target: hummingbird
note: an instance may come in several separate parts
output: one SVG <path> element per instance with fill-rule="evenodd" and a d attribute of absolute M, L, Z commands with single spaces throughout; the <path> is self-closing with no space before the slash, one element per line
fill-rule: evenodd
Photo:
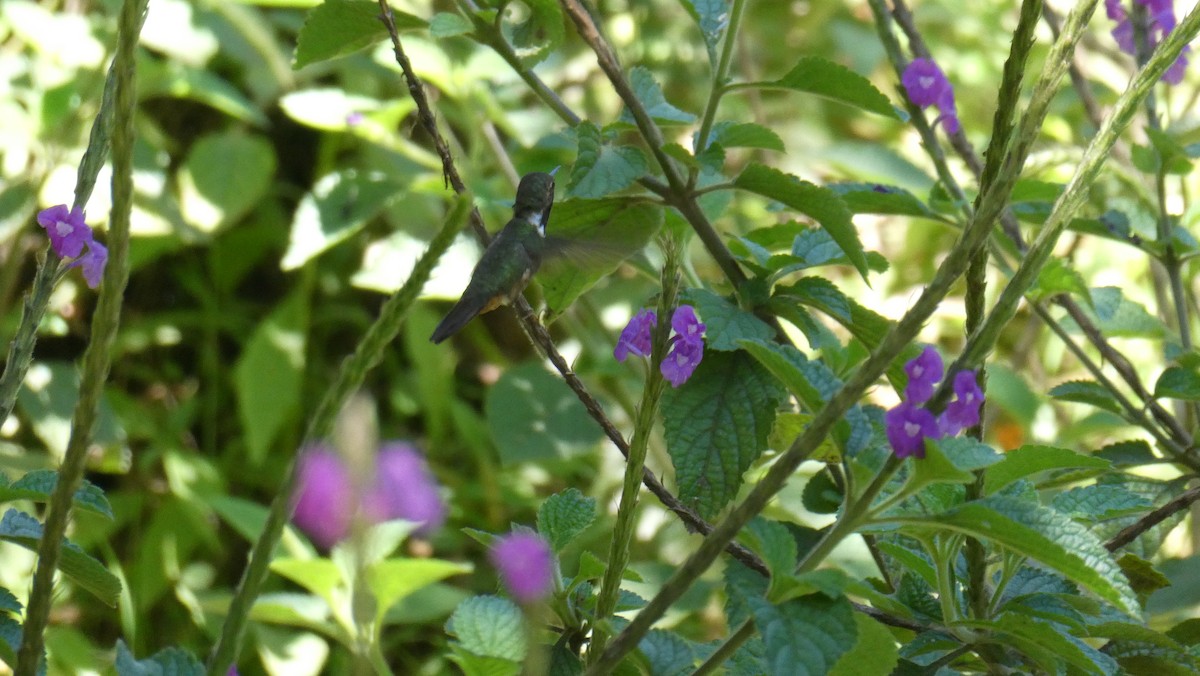
<path fill-rule="evenodd" d="M 471 278 L 462 296 L 437 326 L 430 339 L 434 343 L 440 343 L 461 329 L 477 315 L 490 311 L 503 304 L 511 302 L 522 292 L 540 265 L 545 247 L 546 229 L 554 199 L 554 169 L 549 173 L 536 172 L 527 174 L 520 180 L 513 208 L 513 216 L 488 246 L 471 274 Z"/>

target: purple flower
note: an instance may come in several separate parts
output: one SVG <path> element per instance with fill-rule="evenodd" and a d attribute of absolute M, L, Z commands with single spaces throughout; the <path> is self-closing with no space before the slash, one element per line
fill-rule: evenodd
<path fill-rule="evenodd" d="M 683 339 L 679 336 L 675 336 L 672 340 L 672 348 L 660 366 L 660 370 L 665 379 L 677 388 L 689 378 L 702 360 L 704 347 L 703 341 L 699 338 L 689 339 Z"/>
<path fill-rule="evenodd" d="M 960 128 L 952 86 L 942 70 L 933 60 L 925 58 L 916 58 L 907 67 L 901 77 L 901 82 L 913 103 L 923 109 L 935 105 L 941 114 L 934 123 L 941 121 L 948 133 L 956 133 Z"/>
<path fill-rule="evenodd" d="M 537 602 L 549 594 L 553 590 L 554 563 L 553 556 L 549 546 L 543 538 L 531 532 L 517 531 L 501 538 L 493 545 L 490 554 L 490 559 L 496 567 L 505 586 L 516 600 L 525 604 Z"/>
<path fill-rule="evenodd" d="M 328 549 L 341 540 L 348 534 L 356 505 L 356 498 L 349 473 L 342 460 L 330 447 L 318 445 L 305 450 L 299 459 L 297 491 L 294 500 L 293 522 L 308 534 L 318 546 Z"/>
<path fill-rule="evenodd" d="M 920 405 L 928 401 L 944 374 L 944 367 L 941 357 L 932 346 L 926 346 L 921 355 L 909 361 L 904 368 L 909 377 L 905 390 L 905 399 L 913 404 Z"/>
<path fill-rule="evenodd" d="M 348 127 L 354 127 L 360 124 L 364 121 L 364 116 L 362 112 L 355 111 L 347 114 L 345 122 Z"/>
<path fill-rule="evenodd" d="M 941 434 L 945 436 L 954 436 L 964 429 L 980 423 L 980 410 L 983 403 L 984 395 L 977 382 L 975 372 L 967 370 L 955 374 L 952 386 L 957 398 L 948 405 L 938 421 Z"/>
<path fill-rule="evenodd" d="M 411 445 L 401 442 L 392 442 L 383 446 L 377 456 L 375 478 L 364 500 L 363 509 L 371 522 L 400 519 L 422 524 L 414 533 L 427 534 L 441 527 L 446 520 L 446 507 L 438 491 L 438 485 L 422 455 Z"/>
<path fill-rule="evenodd" d="M 1146 8 L 1150 21 L 1146 37 L 1147 47 L 1153 49 L 1174 30 L 1177 23 L 1172 0 L 1135 0 Z M 1119 48 L 1126 53 L 1136 56 L 1136 46 L 1132 21 L 1119 0 L 1105 0 L 1106 13 L 1109 19 L 1118 23 L 1112 30 L 1112 35 Z M 1162 80 L 1170 84 L 1177 84 L 1181 81 L 1188 62 L 1189 46 L 1185 46 L 1178 58 L 1163 74 Z"/>
<path fill-rule="evenodd" d="M 102 278 L 108 259 L 108 252 L 105 246 L 93 239 L 88 241 L 88 251 L 76 263 L 81 266 L 82 273 L 89 287 L 93 289 L 97 288 Z"/>
<path fill-rule="evenodd" d="M 53 249 L 58 256 L 65 258 L 75 258 L 81 254 L 85 245 L 92 240 L 92 232 L 85 222 L 85 214 L 80 207 L 69 210 L 64 203 L 43 210 L 37 214 L 37 221 L 46 231 Z"/>
<path fill-rule="evenodd" d="M 671 324 L 673 329 L 681 340 L 698 341 L 702 338 L 706 325 L 698 321 L 693 307 L 689 305 L 682 305 L 677 307 L 672 316 Z"/>
<path fill-rule="evenodd" d="M 933 414 L 925 409 L 906 401 L 888 411 L 885 416 L 885 426 L 888 439 L 897 457 L 904 458 L 912 456 L 922 460 L 925 456 L 924 444 L 926 438 L 936 438 L 938 434 L 938 423 Z"/>
<path fill-rule="evenodd" d="M 622 363 L 630 353 L 640 356 L 647 356 L 651 353 L 652 341 L 652 333 L 657 321 L 656 313 L 651 310 L 643 309 L 634 316 L 622 332 L 614 351 L 614 357 Z"/>

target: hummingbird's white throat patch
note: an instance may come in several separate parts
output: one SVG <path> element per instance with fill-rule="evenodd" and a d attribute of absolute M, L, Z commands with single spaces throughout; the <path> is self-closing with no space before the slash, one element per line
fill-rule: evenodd
<path fill-rule="evenodd" d="M 526 218 L 526 222 L 535 227 L 540 236 L 545 237 L 546 224 L 544 221 L 544 212 L 535 212 L 529 214 Z"/>

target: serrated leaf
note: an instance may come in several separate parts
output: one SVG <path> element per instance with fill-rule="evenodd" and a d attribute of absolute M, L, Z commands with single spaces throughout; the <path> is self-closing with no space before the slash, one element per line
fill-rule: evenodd
<path fill-rule="evenodd" d="M 302 197 L 293 217 L 286 251 L 280 265 L 283 270 L 297 269 L 325 251 L 353 236 L 402 194 L 402 186 L 381 174 L 361 174 L 352 170 L 331 173 L 322 178 Z"/>
<path fill-rule="evenodd" d="M 946 218 L 934 211 L 914 195 L 903 188 L 878 184 L 841 182 L 826 185 L 829 189 L 839 196 L 851 211 L 856 214 L 863 213 L 889 215 L 901 215 L 921 217 L 942 222 L 946 222 Z"/>
<path fill-rule="evenodd" d="M 23 607 L 20 601 L 6 588 L 0 586 L 0 611 L 18 614 L 22 612 Z"/>
<path fill-rule="evenodd" d="M 764 561 L 771 574 L 770 594 L 772 597 L 781 590 L 780 581 L 790 576 L 797 563 L 798 550 L 795 540 L 783 524 L 765 519 L 757 516 L 739 533 L 739 539 Z"/>
<path fill-rule="evenodd" d="M 565 37 L 564 18 L 559 4 L 554 0 L 522 0 L 530 11 L 528 18 L 523 22 L 512 27 L 511 40 L 517 54 L 521 58 L 523 65 L 530 67 L 542 61 L 555 49 L 561 45 Z"/>
<path fill-rule="evenodd" d="M 694 306 L 701 320 L 705 325 L 705 344 L 708 349 L 720 351 L 732 351 L 740 349 L 739 340 L 745 339 L 752 340 L 756 339 L 769 340 L 775 335 L 775 331 L 768 324 L 751 313 L 744 310 L 725 298 L 705 289 L 697 288 L 688 288 L 682 294 L 683 301 Z"/>
<path fill-rule="evenodd" d="M 784 395 L 782 388 L 765 370 L 744 353 L 711 351 L 707 354 L 684 388 L 666 390 L 662 399 L 664 433 L 675 470 L 681 500 L 694 507 L 706 518 L 711 518 L 735 496 L 742 482 L 742 474 L 761 453 L 775 417 L 775 408 Z"/>
<path fill-rule="evenodd" d="M 561 552 L 576 536 L 587 528 L 596 519 L 596 499 L 584 496 L 578 489 L 571 488 L 551 496 L 539 507 L 537 515 L 537 530 L 550 544 L 555 552 Z"/>
<path fill-rule="evenodd" d="M 691 124 L 695 122 L 695 116 L 674 106 L 667 101 L 661 87 L 655 79 L 651 71 L 643 66 L 637 66 L 631 70 L 629 79 L 635 95 L 650 116 L 656 123 L 664 125 L 679 124 Z M 627 109 L 622 111 L 620 120 L 631 123 L 635 120 Z"/>
<path fill-rule="evenodd" d="M 956 468 L 966 471 L 976 471 L 996 464 L 1002 461 L 1005 456 L 999 453 L 992 447 L 976 439 L 969 437 L 950 437 L 938 440 L 935 443 L 946 457 Z"/>
<path fill-rule="evenodd" d="M 1131 553 L 1124 553 L 1118 561 L 1119 566 L 1137 595 L 1140 602 L 1144 604 L 1151 594 L 1171 586 L 1172 582 L 1168 577 L 1154 567 L 1153 563 Z"/>
<path fill-rule="evenodd" d="M 719 145 L 725 148 L 745 147 L 786 152 L 784 143 L 777 133 L 769 128 L 755 123 L 736 123 L 728 121 L 715 123 L 712 129 L 709 142 L 712 145 Z"/>
<path fill-rule="evenodd" d="M 22 638 L 22 626 L 13 618 L 6 615 L 0 614 L 0 661 L 7 665 L 16 665 L 16 657 Z M 44 649 L 39 666 L 38 676 L 44 676 L 45 671 L 44 664 L 45 656 Z"/>
<path fill-rule="evenodd" d="M 389 609 L 406 598 L 420 590 L 449 577 L 470 573 L 474 569 L 471 564 L 434 559 L 390 558 L 373 564 L 366 570 L 366 578 L 370 589 L 376 600 L 376 623 L 381 622 Z"/>
<path fill-rule="evenodd" d="M 458 645 L 470 653 L 483 657 L 493 657 L 520 663 L 525 657 L 526 647 L 522 613 L 514 602 L 495 596 L 475 596 L 464 601 L 457 607 L 446 625 L 447 632 L 458 639 Z"/>
<path fill-rule="evenodd" d="M 935 516 L 924 519 L 899 518 L 895 521 L 916 527 L 924 526 L 936 530 L 949 530 L 989 540 L 1014 552 L 1034 560 L 1088 589 L 1102 599 L 1131 615 L 1140 614 L 1136 598 L 1112 556 L 1090 530 L 1052 509 L 1013 498 L 995 496 L 963 504 Z"/>
<path fill-rule="evenodd" d="M 293 69 L 298 69 L 310 64 L 346 55 L 378 42 L 387 36 L 387 30 L 380 18 L 380 8 L 378 3 L 367 0 L 327 0 L 309 11 L 297 37 L 297 45 L 293 61 Z M 393 10 L 393 17 L 398 30 L 422 29 L 427 25 L 425 21 L 413 15 Z"/>
<path fill-rule="evenodd" d="M 593 123 L 585 121 L 576 127 L 578 149 L 577 158 L 568 181 L 567 191 L 570 196 L 582 198 L 599 198 L 627 188 L 645 173 L 648 164 L 645 155 L 640 149 L 629 146 L 613 146 L 605 141 L 600 130 Z"/>
<path fill-rule="evenodd" d="M 1166 635 L 1144 626 L 1128 622 L 1108 622 L 1089 627 L 1089 636 L 1113 639 L 1104 648 L 1105 653 L 1116 659 L 1125 673 L 1140 674 L 1154 674 L 1160 676 L 1186 676 L 1200 672 L 1200 662 L 1183 647 Z"/>
<path fill-rule="evenodd" d="M 804 57 L 782 78 L 765 84 L 772 86 L 810 93 L 844 103 L 866 111 L 895 119 L 904 119 L 887 97 L 863 76 L 839 64 L 817 57 Z"/>
<path fill-rule="evenodd" d="M 1051 504 L 1057 511 L 1088 523 L 1116 518 L 1146 511 L 1152 508 L 1151 501 L 1116 484 L 1094 484 L 1086 486 L 1074 487 L 1055 496 Z"/>
<path fill-rule="evenodd" d="M 487 392 L 484 408 L 488 426 L 503 464 L 563 459 L 585 452 L 601 439 L 602 434 L 572 391 L 561 379 L 547 371 L 541 364 L 529 362 L 509 369 Z"/>
<path fill-rule="evenodd" d="M 245 436 L 248 464 L 256 467 L 261 465 L 272 445 L 290 420 L 298 413 L 301 400 L 308 321 L 309 298 L 306 292 L 296 291 L 256 327 L 233 370 L 239 404 L 238 408 Z"/>
<path fill-rule="evenodd" d="M 727 0 L 682 0 L 682 3 L 699 25 L 711 65 L 715 67 L 717 63 L 717 48 L 727 27 L 729 19 L 729 4 Z"/>
<path fill-rule="evenodd" d="M 876 620 L 861 613 L 854 613 L 854 619 L 856 626 L 857 639 L 852 649 L 843 655 L 828 672 L 828 676 L 857 676 L 861 674 L 892 674 L 899 660 L 899 656 L 895 639 L 889 630 Z"/>
<path fill-rule="evenodd" d="M 812 476 L 806 483 L 802 492 L 802 503 L 805 509 L 816 514 L 836 514 L 840 508 L 843 500 L 843 492 L 833 481 L 827 472 L 823 471 Z"/>
<path fill-rule="evenodd" d="M 973 626 L 996 631 L 1000 636 L 1015 640 L 1018 649 L 1027 648 L 1029 644 L 1036 645 L 1051 655 L 1052 664 L 1061 664 L 1065 662 L 1086 673 L 1108 674 L 1115 673 L 1116 665 L 1113 659 L 1066 632 L 1063 626 L 1052 622 L 1043 622 L 1017 613 L 1003 613 L 993 622 L 971 622 Z"/>
<path fill-rule="evenodd" d="M 695 652 L 690 644 L 675 633 L 654 628 L 638 643 L 638 649 L 646 658 L 650 666 L 650 673 L 654 676 L 682 676 L 692 673 L 695 667 Z"/>
<path fill-rule="evenodd" d="M 846 295 L 830 281 L 819 277 L 812 276 L 801 279 L 791 285 L 777 289 L 776 293 L 779 298 L 791 299 L 818 310 L 829 316 L 850 331 L 854 337 L 861 341 L 869 348 L 877 347 L 890 328 L 891 322 L 886 318 L 865 307 Z M 903 373 L 903 364 L 898 364 L 889 371 L 889 377 L 899 378 Z"/>
<path fill-rule="evenodd" d="M 809 596 L 774 605 L 765 600 L 753 598 L 749 599 L 754 615 L 756 625 L 763 638 L 766 650 L 766 660 L 770 675 L 813 676 L 826 674 L 856 644 L 858 632 L 849 601 L 844 598 L 833 600 L 817 593 Z"/>
<path fill-rule="evenodd" d="M 166 648 L 143 660 L 137 660 L 122 640 L 118 639 L 116 646 L 116 658 L 114 666 L 118 676 L 203 676 L 207 673 L 202 663 L 189 652 L 177 647 Z"/>
<path fill-rule="evenodd" d="M 1118 415 L 1123 413 L 1119 403 L 1111 391 L 1099 383 L 1091 381 L 1070 381 L 1054 387 L 1047 393 L 1053 398 L 1063 401 L 1086 404 L 1100 408 Z"/>
<path fill-rule="evenodd" d="M 849 210 L 837 195 L 828 189 L 804 181 L 775 169 L 759 164 L 751 164 L 745 168 L 734 181 L 734 186 L 777 201 L 814 219 L 828 232 L 860 274 L 865 278 L 868 270 L 866 258 Z"/>
<path fill-rule="evenodd" d="M 994 494 L 1015 481 L 1041 472 L 1059 469 L 1092 469 L 1101 470 L 1110 467 L 1109 461 L 1062 448 L 1038 445 L 1026 445 L 1006 453 L 1004 459 L 986 470 L 984 486 L 985 494 Z"/>
<path fill-rule="evenodd" d="M 1154 398 L 1168 398 L 1189 401 L 1195 401 L 1200 400 L 1200 373 L 1193 369 L 1173 366 L 1166 369 L 1157 380 L 1154 389 Z"/>
<path fill-rule="evenodd" d="M 474 26 L 469 19 L 457 13 L 447 12 L 437 12 L 430 20 L 429 24 L 430 36 L 437 38 L 445 38 L 468 34 L 474 32 Z"/>
<path fill-rule="evenodd" d="M 626 198 L 611 198 L 600 200 L 569 200 L 555 205 L 547 231 L 548 242 L 564 242 L 552 260 L 545 260 L 536 278 L 541 284 L 548 312 L 552 317 L 560 314 L 598 281 L 612 274 L 624 260 L 642 250 L 657 233 L 663 220 L 663 208 L 650 203 Z"/>
<path fill-rule="evenodd" d="M 58 562 L 58 569 L 80 587 L 97 597 L 101 601 L 111 607 L 115 607 L 122 588 L 121 581 L 106 568 L 101 562 L 87 554 L 77 545 L 64 538 Z M 36 552 L 43 532 L 42 525 L 34 516 L 10 508 L 0 519 L 0 540 L 18 545 L 30 551 Z"/>
<path fill-rule="evenodd" d="M 57 483 L 58 473 L 53 470 L 33 470 L 12 483 L 0 482 L 0 503 L 16 500 L 28 500 L 38 502 L 48 502 Z M 103 491 L 85 479 L 73 497 L 75 507 L 104 516 L 111 520 L 113 516 L 111 507 Z"/>

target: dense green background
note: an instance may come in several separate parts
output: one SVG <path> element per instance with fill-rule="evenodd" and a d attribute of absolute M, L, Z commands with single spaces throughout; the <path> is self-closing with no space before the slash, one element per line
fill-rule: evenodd
<path fill-rule="evenodd" d="M 151 0 L 140 53 L 132 265 L 121 332 L 89 477 L 110 496 L 116 520 L 80 513 L 70 537 L 118 571 L 128 587 L 119 613 L 69 589 L 61 594 L 48 640 L 54 671 L 96 666 L 121 636 L 139 656 L 176 643 L 204 655 L 245 560 L 255 506 L 268 503 L 311 411 L 339 365 L 445 217 L 448 191 L 386 44 L 296 69 L 292 62 L 307 3 Z M 411 542 L 412 553 L 477 564 L 474 571 L 430 588 L 390 613 L 386 640 L 396 673 L 437 673 L 448 668 L 442 622 L 460 599 L 496 589 L 482 547 L 460 529 L 506 531 L 510 522 L 531 524 L 541 498 L 573 486 L 609 505 L 619 483 L 618 457 L 557 378 L 547 374 L 507 309 L 475 322 L 456 340 L 434 347 L 426 337 L 462 286 L 479 249 L 464 235 L 442 263 L 392 351 L 367 382 L 382 439 L 414 439 L 426 452 L 451 504 L 450 522 L 429 543 Z M 0 16 L 0 335 L 11 335 L 43 238 L 33 221 L 36 210 L 68 200 L 114 41 L 117 2 L 65 3 L 4 0 Z M 419 26 L 402 34 L 411 60 L 430 86 L 464 178 L 493 231 L 507 218 L 517 174 L 575 162 L 575 139 L 498 56 L 463 37 L 436 39 Z M 782 91 L 750 91 L 725 98 L 719 119 L 755 121 L 776 131 L 788 151 L 731 149 L 729 168 L 756 159 L 814 181 L 884 182 L 927 196 L 934 180 L 909 125 L 819 98 Z M 1048 388 L 1078 375 L 1077 366 L 1042 327 L 1021 314 L 1006 334 L 991 371 L 989 438 L 1006 449 L 1037 440 L 1096 446 L 1121 436 L 1123 422 L 1085 406 L 1048 404 Z M 803 56 L 824 56 L 868 77 L 895 102 L 895 84 L 864 3 L 750 2 L 733 71 L 742 80 L 778 79 Z M 55 465 L 65 448 L 74 386 L 94 296 L 75 276 L 57 290 L 16 415 L 0 430 L 0 470 L 10 475 Z M 634 311 L 652 302 L 656 256 L 653 249 L 599 284 L 552 325 L 561 347 L 618 421 L 628 424 L 643 374 L 610 359 L 617 332 Z M 918 23 L 958 92 L 959 111 L 970 139 L 983 147 L 1014 13 L 1009 3 L 943 1 L 918 4 Z M 706 101 L 709 64 L 698 28 L 677 1 L 595 3 L 625 65 L 649 68 L 674 108 L 698 115 Z M 862 303 L 893 319 L 901 314 L 957 234 L 931 219 L 859 217 L 860 238 L 892 264 L 866 287 L 847 266 L 829 274 Z M 620 103 L 596 71 L 594 57 L 567 29 L 565 42 L 535 70 L 579 114 L 602 125 L 618 119 Z M 1062 182 L 1093 130 L 1070 91 L 1060 95 L 1025 177 Z M 648 502 L 634 550 L 634 565 L 651 591 L 687 550 L 684 528 Z M 1074 262 L 1091 286 L 1120 286 L 1131 299 L 1154 305 L 1145 265 L 1092 238 Z M 1102 105 L 1112 102 L 1131 65 L 1112 47 L 1102 15 L 1080 57 Z M 280 674 L 321 663 L 323 641 L 298 629 L 258 623 L 250 644 L 262 655 L 278 655 L 291 643 L 301 656 Z M 1128 188 L 1143 180 L 1119 162 L 1095 192 L 1095 216 L 1116 205 L 1143 226 L 1149 214 Z M 683 633 L 704 641 L 725 630 L 703 583 L 676 607 Z M 730 239 L 776 219 L 759 199 L 739 195 L 715 223 Z M 0 586 L 28 590 L 33 554 L 0 543 Z M 961 339 L 961 308 L 951 300 L 923 336 L 952 350 Z M 720 286 L 720 274 L 695 242 L 688 277 Z M 605 552 L 609 523 L 603 518 L 568 555 Z M 1151 606 L 1167 614 L 1185 613 L 1197 590 L 1194 582 Z M 103 182 L 88 205 L 89 221 L 102 229 L 109 198 Z M 395 8 L 426 19 L 454 3 L 394 2 Z M 784 493 L 775 510 L 809 522 L 796 490 Z M 1124 326 L 1135 354 L 1146 329 L 1135 313 Z M 1174 129 L 1182 141 L 1194 140 L 1196 122 L 1185 114 Z M 690 148 L 691 126 L 668 126 L 669 139 Z M 670 462 L 656 443 L 649 465 L 669 477 Z M 1031 203 L 1047 200 L 1045 188 L 1032 180 L 1021 186 Z M 1196 88 L 1184 85 L 1165 104 L 1180 111 Z M 847 550 L 846 563 L 869 573 L 870 562 Z M 274 576 L 270 591 L 296 589 Z"/>

